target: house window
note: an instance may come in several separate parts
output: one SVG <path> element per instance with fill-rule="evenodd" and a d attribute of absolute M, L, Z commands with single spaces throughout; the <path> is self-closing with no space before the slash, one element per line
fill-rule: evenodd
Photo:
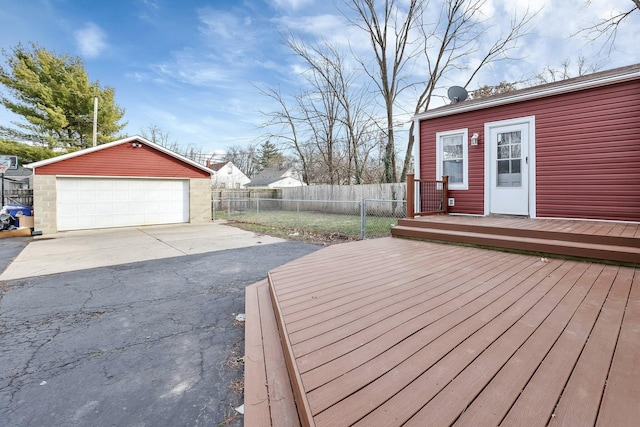
<path fill-rule="evenodd" d="M 436 133 L 437 152 L 436 157 L 437 157 L 436 178 L 439 179 L 445 175 L 449 177 L 449 189 L 468 190 L 468 129 L 457 130 Z"/>

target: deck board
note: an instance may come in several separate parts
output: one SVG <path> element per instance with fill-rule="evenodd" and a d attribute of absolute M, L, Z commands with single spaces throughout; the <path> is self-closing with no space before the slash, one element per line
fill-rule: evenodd
<path fill-rule="evenodd" d="M 640 418 L 640 340 L 636 339 L 640 324 L 640 268 L 574 260 L 567 260 L 402 239 L 384 238 L 329 247 L 269 272 L 269 288 L 283 340 L 303 426 L 434 425 L 489 426 L 496 425 L 630 425 Z M 535 230 L 587 233 L 604 236 L 629 236 L 638 234 L 637 224 L 591 223 L 576 221 L 528 221 L 513 219 L 507 223 L 514 227 L 525 224 Z M 485 224 L 506 222 L 491 217 Z"/>
<path fill-rule="evenodd" d="M 497 276 L 494 282 L 487 276 L 487 282 L 482 285 L 467 284 L 464 289 L 457 288 L 431 300 L 427 300 L 406 310 L 399 310 L 392 316 L 379 323 L 371 323 L 369 327 L 345 338 L 335 344 L 300 358 L 301 365 L 307 367 L 304 362 L 308 360 L 309 367 L 316 365 L 314 369 L 302 375 L 304 379 L 309 381 L 308 388 L 311 392 L 327 378 L 337 378 L 360 366 L 393 347 L 400 340 L 410 339 L 420 346 L 420 342 L 410 337 L 418 331 L 421 339 L 426 339 L 423 330 L 429 326 L 429 334 L 449 329 L 451 324 L 474 314 L 482 308 L 487 301 L 492 301 L 497 293 L 503 292 L 504 281 Z M 346 378 L 341 380 L 353 385 L 363 381 L 365 377 L 354 371 L 350 376 L 360 376 L 353 382 Z M 344 355 L 326 362 L 336 351 L 344 352 Z M 450 315 L 455 310 L 456 316 Z"/>
<path fill-rule="evenodd" d="M 550 425 L 594 425 L 600 404 L 602 394 L 618 337 L 623 314 L 631 285 L 633 271 L 629 269 L 619 270 L 609 294 L 604 304 L 601 312 L 559 401 L 558 405 L 550 421 Z"/>
<path fill-rule="evenodd" d="M 635 426 L 640 418 L 640 370 L 640 340 L 637 333 L 640 329 L 640 275 L 636 269 L 626 307 L 614 356 L 606 386 L 597 422 L 600 425 Z"/>
<path fill-rule="evenodd" d="M 331 385 L 341 393 L 344 387 L 368 387 L 363 393 L 375 392 L 376 385 L 385 386 L 384 381 L 388 379 L 393 383 L 394 370 L 404 363 L 411 368 L 404 373 L 411 380 L 410 369 L 418 368 L 422 365 L 426 365 L 426 358 L 433 358 L 436 362 L 440 357 L 444 357 L 453 344 L 461 341 L 491 321 L 521 297 L 521 295 L 528 290 L 526 286 L 521 289 L 515 289 L 506 296 L 490 306 L 486 306 L 487 300 L 479 299 L 459 309 L 453 308 L 448 309 L 448 314 L 422 328 L 410 336 L 412 324 L 404 325 L 397 331 L 392 331 L 389 337 L 405 338 L 393 347 L 385 344 L 386 350 L 368 361 L 335 380 Z M 335 397 L 326 392 L 330 389 L 326 387 L 317 391 L 312 391 L 310 398 L 317 398 L 324 397 L 328 402 L 335 401 Z M 375 354 L 370 347 L 363 349 Z M 381 377 L 382 372 L 386 372 L 387 377 Z M 540 276 L 533 280 L 542 280 Z M 339 410 L 339 406 L 331 410 Z M 406 339 L 401 333 L 407 334 Z M 487 294 L 487 299 L 493 297 Z M 379 381 L 374 386 L 373 381 Z M 416 327 L 423 326 L 417 323 Z"/>
<path fill-rule="evenodd" d="M 248 426 L 269 426 L 276 425 L 286 427 L 299 427 L 300 423 L 290 381 L 288 375 L 283 352 L 273 310 L 270 299 L 267 281 L 264 280 L 246 288 L 245 305 L 246 318 L 245 323 L 245 381 L 249 381 L 251 387 L 245 387 L 245 407 L 244 424 Z"/>
<path fill-rule="evenodd" d="M 375 416 L 381 416 L 384 408 L 392 408 L 396 418 L 402 416 L 412 420 L 406 425 L 423 425 L 427 419 L 435 425 L 448 425 L 455 420 L 473 398 L 526 341 L 538 330 L 548 332 L 544 326 L 548 323 L 561 325 L 573 312 L 586 291 L 586 284 L 578 288 L 573 287 L 577 276 L 583 271 L 579 268 L 574 268 L 570 273 L 564 276 L 552 290 L 520 318 L 513 323 L 501 323 L 493 322 L 464 341 L 450 352 L 445 357 L 415 380 L 391 401 L 376 409 L 369 417 L 373 420 Z M 414 393 L 426 394 L 412 399 L 411 405 L 403 404 L 404 408 L 399 405 L 403 399 L 408 399 Z M 546 320 L 550 318 L 556 323 Z"/>
<path fill-rule="evenodd" d="M 545 343 L 531 339 L 527 341 L 490 382 L 482 392 L 464 412 L 457 421 L 460 425 L 494 426 L 499 424 L 512 406 L 515 398 L 519 395 L 520 391 L 532 388 L 531 378 L 535 375 L 534 381 L 543 382 L 545 392 L 551 397 L 554 383 L 562 389 L 564 376 L 558 375 L 559 367 L 563 367 L 562 374 L 568 376 L 586 341 L 591 328 L 597 317 L 599 309 L 607 294 L 616 268 L 609 266 L 607 273 L 599 276 L 597 280 L 603 283 L 594 283 L 589 294 L 589 299 L 582 304 L 556 343 Z M 491 407 L 493 411 L 485 411 L 485 407 Z"/>
<path fill-rule="evenodd" d="M 264 339 L 263 344 L 267 377 L 270 411 L 273 424 L 292 427 L 300 425 L 291 385 L 288 374 L 281 344 L 279 339 Z M 279 337 L 279 332 L 277 326 L 273 309 L 270 298 L 268 285 L 266 283 L 257 288 L 260 305 L 260 313 L 263 336 Z"/>
<path fill-rule="evenodd" d="M 600 271 L 592 271 L 599 276 L 583 277 L 581 280 L 582 284 L 595 279 L 585 299 L 580 304 L 570 320 L 558 330 L 543 340 L 530 339 L 520 351 L 523 355 L 516 355 L 511 361 L 527 358 L 528 362 L 527 366 L 521 366 L 519 374 L 526 373 L 530 377 L 511 390 L 511 396 L 519 396 L 513 405 L 504 421 L 504 425 L 546 425 L 550 419 L 555 405 L 562 391 L 589 334 L 615 276 L 612 267 L 601 276 Z M 517 371 L 511 371 L 512 376 Z M 518 395 L 519 390 L 523 391 Z"/>
<path fill-rule="evenodd" d="M 393 280 L 385 280 L 378 275 L 374 280 L 370 280 L 367 284 L 371 290 L 366 289 L 357 295 L 350 295 L 349 303 L 336 306 L 332 304 L 325 304 L 328 310 L 316 315 L 310 314 L 309 318 L 292 323 L 290 334 L 294 343 L 301 342 L 318 336 L 324 333 L 330 333 L 336 341 L 339 335 L 344 335 L 345 331 L 337 334 L 334 330 L 343 327 L 352 330 L 359 321 L 367 326 L 383 320 L 387 317 L 420 301 L 421 298 L 428 298 L 446 291 L 448 282 L 455 276 L 460 279 L 465 271 L 462 267 L 458 265 L 457 274 L 445 275 L 427 275 L 415 267 L 401 277 L 396 276 Z M 444 263 L 440 267 L 453 268 L 456 264 Z M 490 268 L 484 260 L 484 265 L 477 267 L 484 269 Z M 476 271 L 466 271 L 467 275 L 476 275 Z M 430 285 L 425 288 L 425 282 Z M 314 346 L 319 347 L 319 342 Z M 477 265 L 483 261 L 479 260 Z"/>
<path fill-rule="evenodd" d="M 374 281 L 369 276 L 365 277 L 359 272 L 353 276 L 353 268 L 349 269 L 348 274 L 344 275 L 337 271 L 332 272 L 333 278 L 332 282 L 324 287 L 314 288 L 309 292 L 292 298 L 285 296 L 282 305 L 285 312 L 293 317 L 289 318 L 289 322 L 294 322 L 299 316 L 295 316 L 296 313 L 303 313 L 302 316 L 309 317 L 328 310 L 331 306 L 338 307 L 345 302 L 353 301 L 359 295 L 372 295 L 378 291 L 382 292 L 394 283 L 405 283 L 405 277 L 399 277 L 390 265 L 378 262 L 375 266 L 364 267 L 367 271 L 376 272 Z M 440 271 L 444 271 L 453 264 L 449 261 L 455 257 L 456 250 L 452 250 L 447 256 L 438 258 L 439 270 L 434 269 L 431 274 L 436 275 Z M 420 255 L 415 255 L 408 260 L 398 263 L 398 267 L 404 271 L 410 271 L 412 266 L 420 262 Z M 272 274 L 276 281 L 279 277 L 277 271 Z M 321 277 L 325 275 L 324 271 L 314 273 Z"/>
<path fill-rule="evenodd" d="M 254 386 L 244 388 L 244 398 L 245 410 L 244 421 L 246 425 L 259 426 L 272 426 L 269 405 L 265 361 L 262 344 L 262 335 L 260 323 L 260 312 L 257 289 L 260 283 L 246 287 L 245 293 L 245 313 L 251 313 L 245 319 L 245 343 L 252 343 L 245 346 L 245 356 L 244 360 L 245 370 L 245 382 L 248 377 Z"/>

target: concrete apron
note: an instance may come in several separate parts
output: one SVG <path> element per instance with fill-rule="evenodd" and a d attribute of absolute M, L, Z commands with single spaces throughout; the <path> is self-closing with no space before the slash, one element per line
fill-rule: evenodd
<path fill-rule="evenodd" d="M 283 239 L 253 233 L 225 225 L 220 222 L 206 224 L 193 225 L 189 224 L 152 226 L 76 231 L 63 232 L 44 236 L 34 239 L 13 261 L 0 276 L 0 281 L 17 279 L 106 266 L 225 250 L 273 243 L 284 242 Z"/>

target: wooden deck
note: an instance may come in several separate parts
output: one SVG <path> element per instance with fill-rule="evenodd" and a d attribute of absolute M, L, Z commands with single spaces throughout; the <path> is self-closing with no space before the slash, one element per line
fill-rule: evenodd
<path fill-rule="evenodd" d="M 245 425 L 366 426 L 430 425 L 495 426 L 576 425 L 635 426 L 640 416 L 640 268 L 542 257 L 396 238 L 385 238 L 331 246 L 271 271 L 268 280 L 247 289 L 245 400 Z"/>

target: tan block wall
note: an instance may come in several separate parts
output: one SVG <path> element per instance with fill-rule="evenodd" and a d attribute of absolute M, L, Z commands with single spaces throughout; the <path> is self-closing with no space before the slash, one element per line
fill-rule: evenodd
<path fill-rule="evenodd" d="M 33 175 L 33 182 L 34 231 L 40 231 L 44 234 L 57 233 L 57 202 L 56 177 L 53 175 Z"/>
<path fill-rule="evenodd" d="M 190 215 L 189 222 L 193 224 L 198 224 L 210 222 L 212 221 L 212 188 L 210 179 L 199 179 L 191 178 L 190 183 L 189 197 L 190 203 Z"/>

